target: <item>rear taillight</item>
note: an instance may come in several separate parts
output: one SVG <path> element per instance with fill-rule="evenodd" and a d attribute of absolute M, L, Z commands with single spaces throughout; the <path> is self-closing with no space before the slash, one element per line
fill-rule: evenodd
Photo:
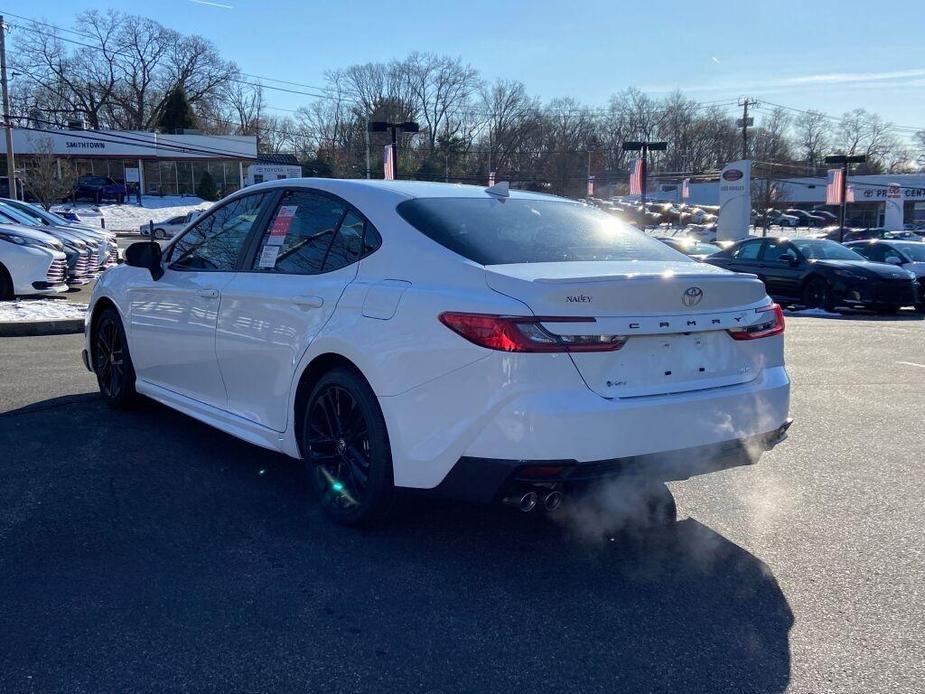
<path fill-rule="evenodd" d="M 752 340 L 780 334 L 785 331 L 785 322 L 783 312 L 780 306 L 776 303 L 769 306 L 757 309 L 756 312 L 762 316 L 763 320 L 752 325 L 740 328 L 735 328 L 728 331 L 732 338 L 736 340 Z"/>
<path fill-rule="evenodd" d="M 626 341 L 625 336 L 588 334 L 576 335 L 561 335 L 550 332 L 541 323 L 596 323 L 594 317 L 534 317 L 445 312 L 439 316 L 441 322 L 455 332 L 476 345 L 491 349 L 512 352 L 580 352 L 613 351 L 620 349 Z"/>

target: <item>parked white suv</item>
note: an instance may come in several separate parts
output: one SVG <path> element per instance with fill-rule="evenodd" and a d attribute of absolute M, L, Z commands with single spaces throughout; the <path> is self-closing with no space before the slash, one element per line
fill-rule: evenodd
<path fill-rule="evenodd" d="M 552 507 L 573 487 L 627 473 L 662 481 L 751 462 L 784 437 L 788 421 L 789 383 L 783 360 L 783 315 L 756 278 L 698 263 L 596 209 L 552 196 L 434 183 L 301 179 L 253 185 L 218 204 L 163 249 L 152 241 L 129 246 L 125 265 L 104 274 L 95 287 L 87 320 L 85 362 L 96 373 L 104 398 L 119 406 L 139 392 L 254 444 L 306 460 L 326 510 L 344 524 L 370 523 L 388 510 L 396 488 L 429 489 L 474 501 L 508 500 L 529 511 L 541 497 Z"/>
<path fill-rule="evenodd" d="M 66 291 L 67 263 L 63 244 L 52 236 L 25 226 L 0 224 L 0 300 L 21 296 L 54 294 Z"/>

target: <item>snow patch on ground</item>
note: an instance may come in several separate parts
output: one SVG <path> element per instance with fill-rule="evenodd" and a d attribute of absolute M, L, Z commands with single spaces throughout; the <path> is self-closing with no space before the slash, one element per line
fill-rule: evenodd
<path fill-rule="evenodd" d="M 812 309 L 790 310 L 785 310 L 785 315 L 792 316 L 824 317 L 841 317 L 841 314 L 828 312 L 823 309 L 817 308 Z"/>
<path fill-rule="evenodd" d="M 62 204 L 53 208 L 54 212 L 72 211 L 79 215 L 82 222 L 95 226 L 101 226 L 101 220 L 105 219 L 105 228 L 114 231 L 139 231 L 140 226 L 151 221 L 158 223 L 175 216 L 183 215 L 193 210 L 205 210 L 212 204 L 194 196 L 142 196 L 143 206 L 139 207 L 132 198 L 121 205 L 113 203 L 104 203 L 99 205 L 83 202 Z"/>
<path fill-rule="evenodd" d="M 0 322 L 16 322 L 43 321 L 84 318 L 87 308 L 86 304 L 72 303 L 62 299 L 19 299 L 11 301 L 0 301 Z"/>

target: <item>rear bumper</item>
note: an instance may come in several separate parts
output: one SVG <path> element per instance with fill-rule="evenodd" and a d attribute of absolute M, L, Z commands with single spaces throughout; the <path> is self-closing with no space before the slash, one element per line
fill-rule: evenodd
<path fill-rule="evenodd" d="M 473 503 L 489 503 L 516 489 L 541 484 L 570 485 L 591 483 L 616 477 L 632 477 L 661 482 L 682 480 L 699 475 L 756 463 L 764 452 L 769 450 L 785 439 L 792 420 L 788 419 L 778 428 L 759 435 L 681 450 L 587 462 L 579 462 L 574 460 L 540 461 L 494 459 L 467 457 L 460 458 L 440 485 L 433 490 L 435 494 Z"/>

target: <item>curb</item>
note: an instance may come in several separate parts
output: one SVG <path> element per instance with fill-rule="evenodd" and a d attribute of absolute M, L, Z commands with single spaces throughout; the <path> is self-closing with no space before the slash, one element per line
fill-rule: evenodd
<path fill-rule="evenodd" d="M 0 337 L 16 337 L 56 335 L 84 333 L 84 318 L 71 319 L 45 320 L 10 322 L 0 322 Z"/>

